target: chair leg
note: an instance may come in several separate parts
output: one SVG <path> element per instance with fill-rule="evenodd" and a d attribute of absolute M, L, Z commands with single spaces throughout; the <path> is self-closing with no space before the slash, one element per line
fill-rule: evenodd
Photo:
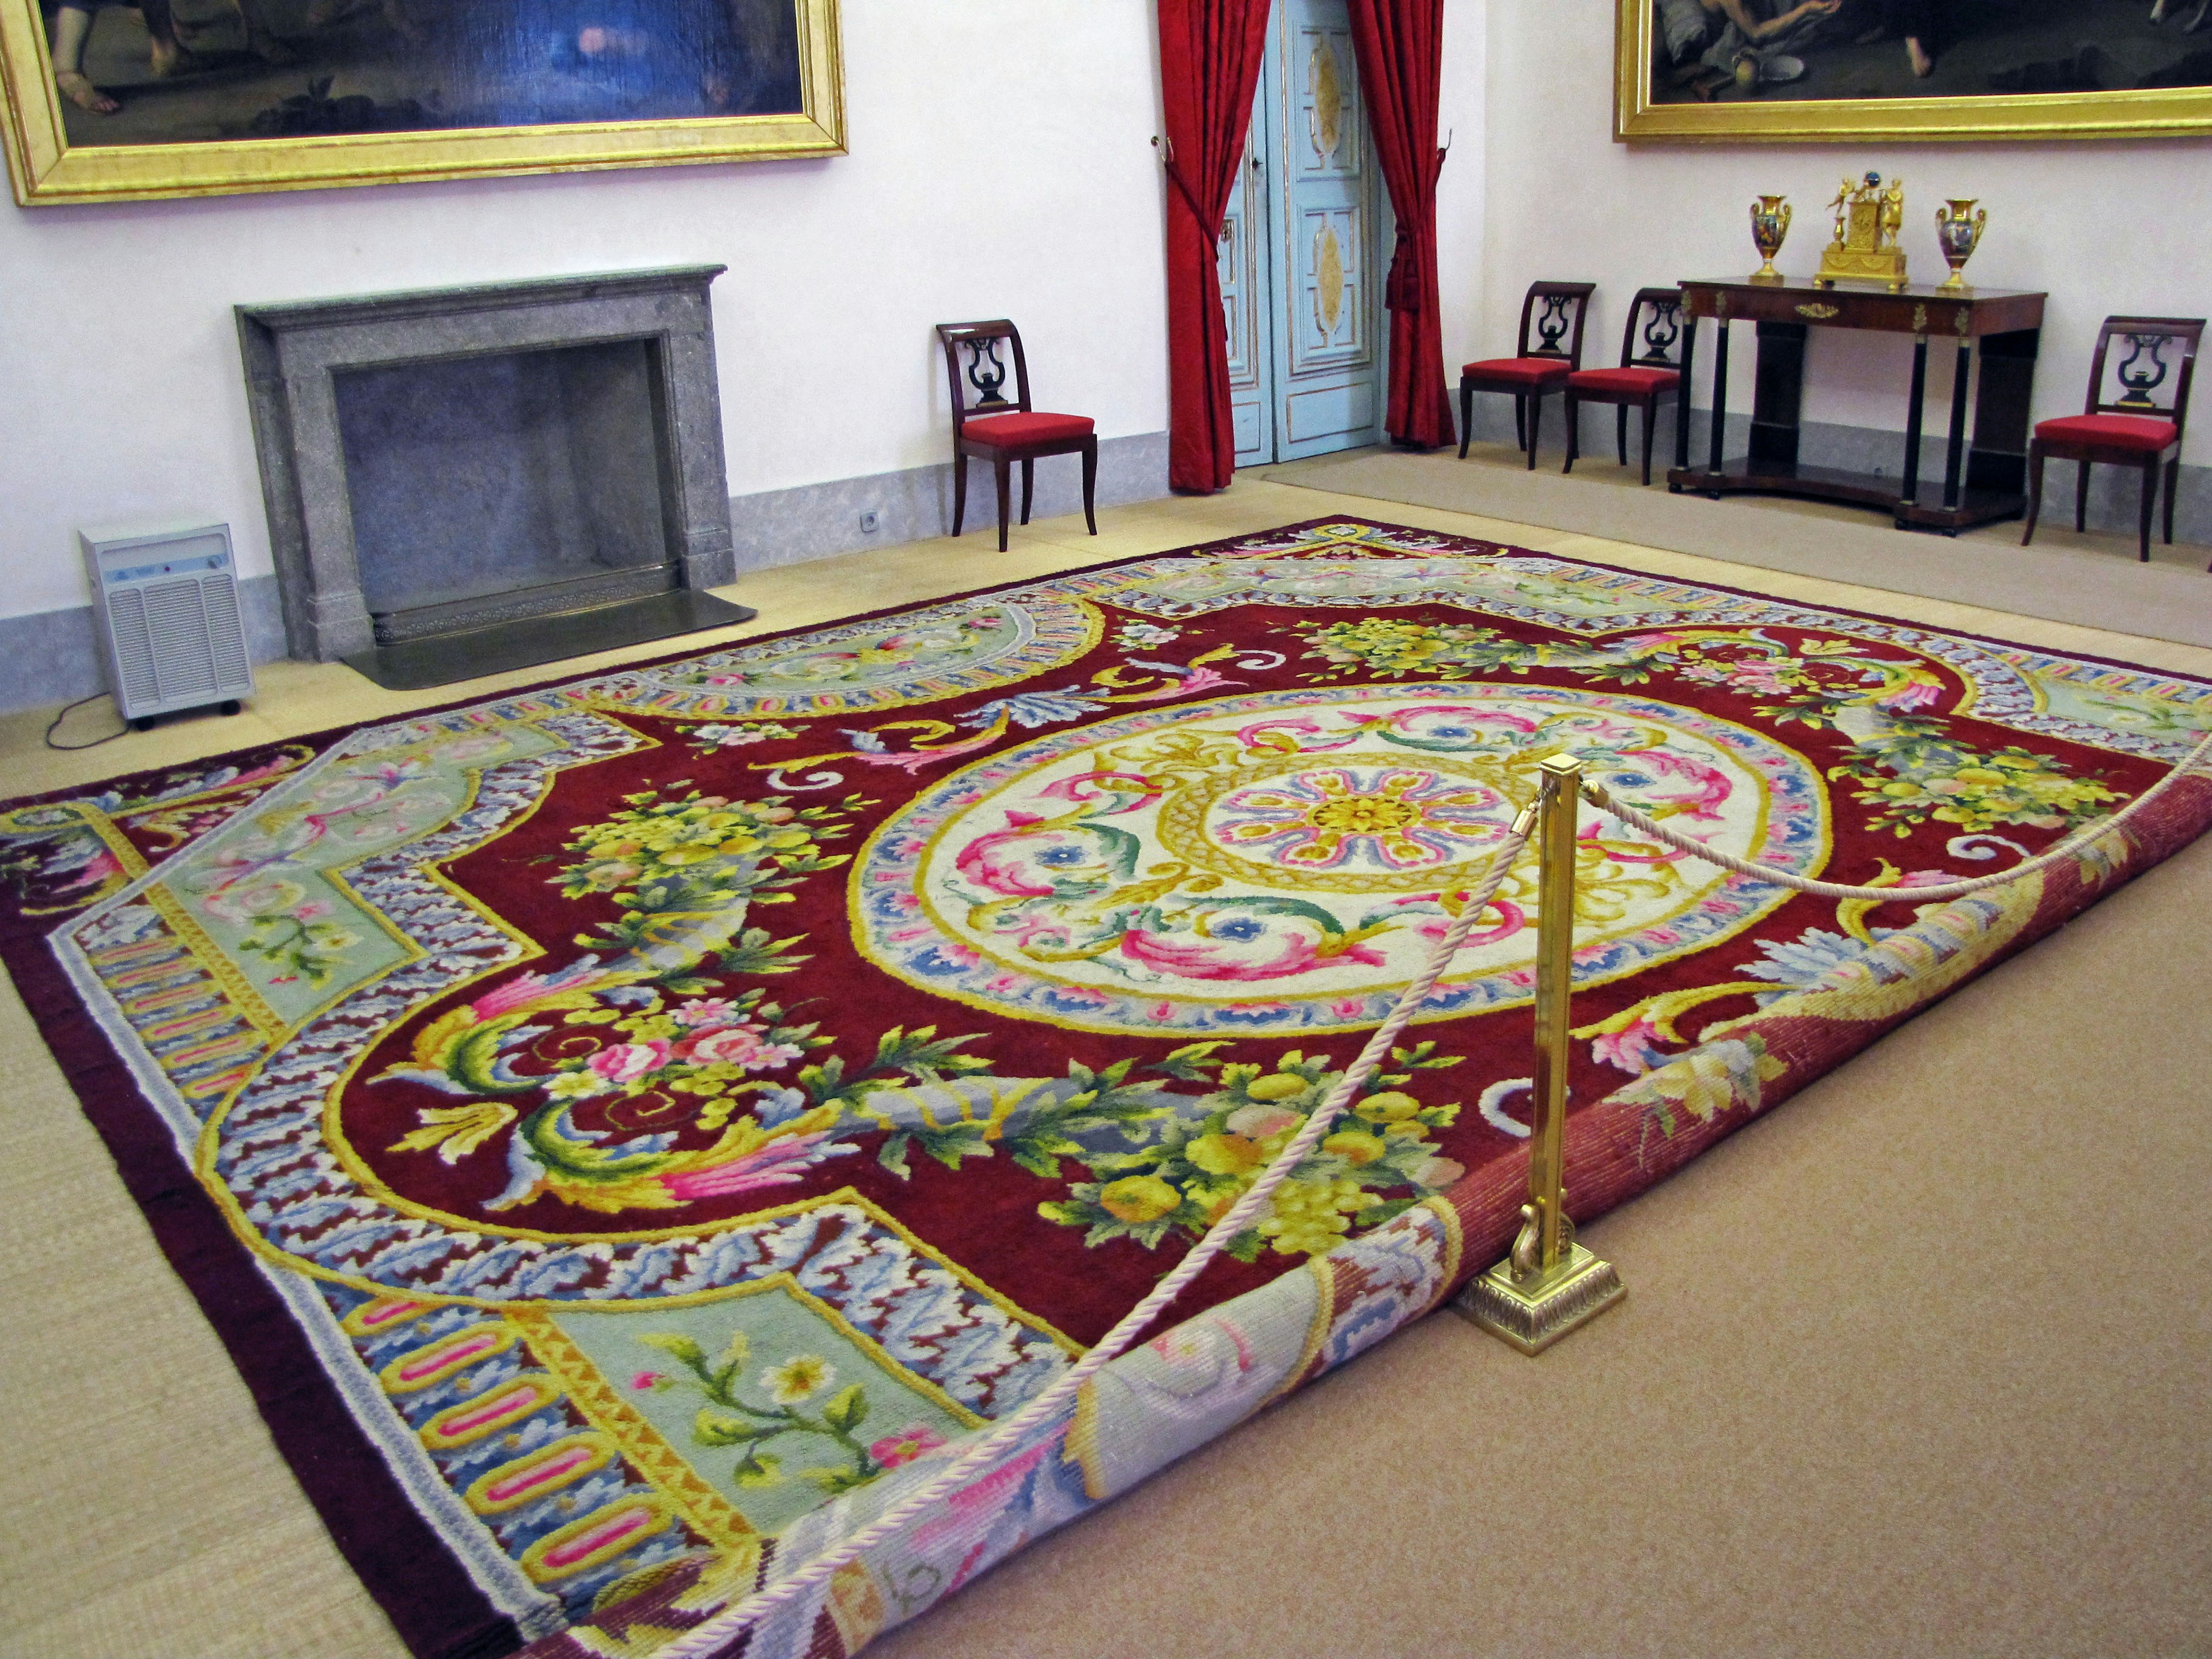
<path fill-rule="evenodd" d="M 1527 422 L 1526 469 L 1533 471 L 1535 465 L 1540 427 L 1543 392 L 1539 389 L 1527 395 L 1528 414 Z"/>
<path fill-rule="evenodd" d="M 2030 544 L 2039 520 L 2044 487 L 2045 455 L 2039 443 L 2032 442 L 2029 454 L 2026 522 L 2021 544 L 2023 547 Z"/>
<path fill-rule="evenodd" d="M 1642 484 L 1646 487 L 1650 484 L 1654 428 L 1656 402 L 1655 398 L 1645 400 L 1642 412 Z"/>
<path fill-rule="evenodd" d="M 1025 457 L 1021 463 L 1022 487 L 1020 523 L 1025 526 L 1030 521 L 1034 476 L 1034 459 Z"/>
<path fill-rule="evenodd" d="M 2086 511 L 2090 488 L 2091 462 L 2081 461 L 2078 467 L 2075 529 L 2078 534 L 2086 532 Z"/>
<path fill-rule="evenodd" d="M 2174 540 L 2175 500 L 2178 490 L 2179 452 L 2167 465 L 2165 476 L 2165 495 L 2163 527 L 2163 538 L 2166 544 L 2172 545 Z"/>
<path fill-rule="evenodd" d="M 1573 465 L 1579 457 L 1578 430 L 1579 404 L 1576 395 L 1571 391 L 1566 393 L 1564 401 L 1565 417 L 1566 428 L 1566 451 L 1562 476 L 1571 474 Z"/>
<path fill-rule="evenodd" d="M 1097 441 L 1094 435 L 1087 441 L 1081 453 L 1082 488 L 1084 507 L 1089 533 L 1095 537 L 1097 533 L 1094 507 L 1095 483 L 1097 467 Z"/>
<path fill-rule="evenodd" d="M 1472 385 L 1463 379 L 1460 389 L 1460 418 L 1461 437 L 1457 459 L 1463 459 L 1467 458 L 1471 440 L 1473 392 Z"/>
<path fill-rule="evenodd" d="M 1629 407 L 1626 404 L 1617 406 L 1617 447 L 1620 464 L 1625 467 L 1628 461 L 1627 438 Z M 1650 410 L 1646 405 L 1646 419 L 1648 424 Z"/>
<path fill-rule="evenodd" d="M 1528 398 L 1525 394 L 1516 392 L 1515 396 L 1516 443 L 1516 449 L 1528 450 L 1527 429 Z"/>
<path fill-rule="evenodd" d="M 2139 525 L 2140 562 L 2148 562 L 2154 512 L 2157 500 L 2161 470 L 2158 459 L 2154 455 L 2143 465 Z"/>
<path fill-rule="evenodd" d="M 969 458 L 965 453 L 956 452 L 955 459 L 953 514 L 951 535 L 955 538 L 961 536 L 964 518 L 968 478 Z"/>
<path fill-rule="evenodd" d="M 1008 549 L 1010 501 L 1011 462 L 1002 453 L 994 459 L 998 512 L 999 551 L 1005 552 Z"/>

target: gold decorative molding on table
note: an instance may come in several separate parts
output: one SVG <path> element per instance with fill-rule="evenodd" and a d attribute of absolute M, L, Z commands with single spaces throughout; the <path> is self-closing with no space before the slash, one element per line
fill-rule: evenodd
<path fill-rule="evenodd" d="M 2203 135 L 2212 131 L 2212 86 L 2039 94 L 1993 91 L 1960 96 L 1922 95 L 1827 98 L 1724 96 L 1714 101 L 1662 100 L 1656 82 L 1663 74 L 1662 30 L 1653 0 L 1616 0 L 1614 137 L 1617 143 L 1723 143 L 2038 141 Z"/>
<path fill-rule="evenodd" d="M 789 113 L 706 115 L 635 120 L 582 120 L 562 124 L 94 143 L 71 143 L 37 0 L 0 0 L 0 102 L 9 173 L 18 204 L 32 206 L 442 180 L 471 177 L 824 156 L 847 152 L 838 0 L 795 0 L 797 110 Z M 181 88 L 172 82 L 159 95 L 173 102 Z"/>
<path fill-rule="evenodd" d="M 1800 304 L 1794 307 L 1798 316 L 1814 321 L 1820 321 L 1832 319 L 1840 314 L 1838 307 L 1823 303 L 1813 302 Z"/>
<path fill-rule="evenodd" d="M 1884 186 L 1881 173 L 1869 171 L 1857 185 L 1846 178 L 1829 206 L 1834 216 L 1835 239 L 1823 252 L 1820 269 L 1814 280 L 1816 286 L 1831 287 L 1838 280 L 1869 280 L 1885 283 L 1895 293 L 1907 285 L 1905 253 L 1896 243 L 1903 222 L 1904 195 L 1901 179 Z"/>
<path fill-rule="evenodd" d="M 1528 1202 L 1519 1211 L 1523 1224 L 1506 1258 L 1472 1280 L 1453 1302 L 1455 1310 L 1526 1354 L 1535 1354 L 1620 1301 L 1627 1293 L 1614 1267 L 1574 1242 L 1574 1224 L 1565 1212 L 1563 1164 L 1566 1109 L 1581 763 L 1571 756 L 1556 755 L 1540 763 L 1539 795 L 1513 827 L 1517 835 L 1528 826 L 1528 813 L 1536 814 L 1540 859 L 1534 1068 Z"/>
<path fill-rule="evenodd" d="M 1750 220 L 1755 247 L 1764 259 L 1761 267 L 1748 280 L 1756 283 L 1779 283 L 1786 280 L 1773 262 L 1782 246 L 1792 221 L 1793 210 L 1784 196 L 1763 194 L 1750 207 Z"/>

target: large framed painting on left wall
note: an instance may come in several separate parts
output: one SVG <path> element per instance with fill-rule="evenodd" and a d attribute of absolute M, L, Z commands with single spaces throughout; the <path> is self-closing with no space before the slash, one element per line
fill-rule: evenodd
<path fill-rule="evenodd" d="M 842 154 L 846 137 L 837 0 L 0 0 L 0 67 L 9 176 L 19 204 L 33 205 L 338 186 L 493 175 Z"/>

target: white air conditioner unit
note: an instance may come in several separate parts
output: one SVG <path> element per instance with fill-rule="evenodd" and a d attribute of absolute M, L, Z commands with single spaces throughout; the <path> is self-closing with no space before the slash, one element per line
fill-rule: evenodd
<path fill-rule="evenodd" d="M 156 714 L 221 702 L 230 714 L 254 686 L 243 634 L 232 550 L 227 525 L 188 524 L 79 532 L 114 701 L 122 715 L 144 729 Z"/>

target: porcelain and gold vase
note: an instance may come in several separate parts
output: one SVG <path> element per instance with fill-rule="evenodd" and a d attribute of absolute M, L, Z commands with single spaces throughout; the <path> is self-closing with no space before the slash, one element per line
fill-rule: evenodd
<path fill-rule="evenodd" d="M 1987 210 L 1978 207 L 1975 198 L 1952 198 L 1936 213 L 1939 246 L 1952 272 L 1941 287 L 1954 291 L 1966 289 L 1962 270 L 1975 252 L 1987 222 Z"/>
<path fill-rule="evenodd" d="M 1750 217 L 1753 243 L 1764 263 L 1750 279 L 1753 283 L 1779 283 L 1785 280 L 1774 264 L 1774 258 L 1782 247 L 1791 222 L 1792 210 L 1783 195 L 1763 195 L 1750 206 Z"/>

